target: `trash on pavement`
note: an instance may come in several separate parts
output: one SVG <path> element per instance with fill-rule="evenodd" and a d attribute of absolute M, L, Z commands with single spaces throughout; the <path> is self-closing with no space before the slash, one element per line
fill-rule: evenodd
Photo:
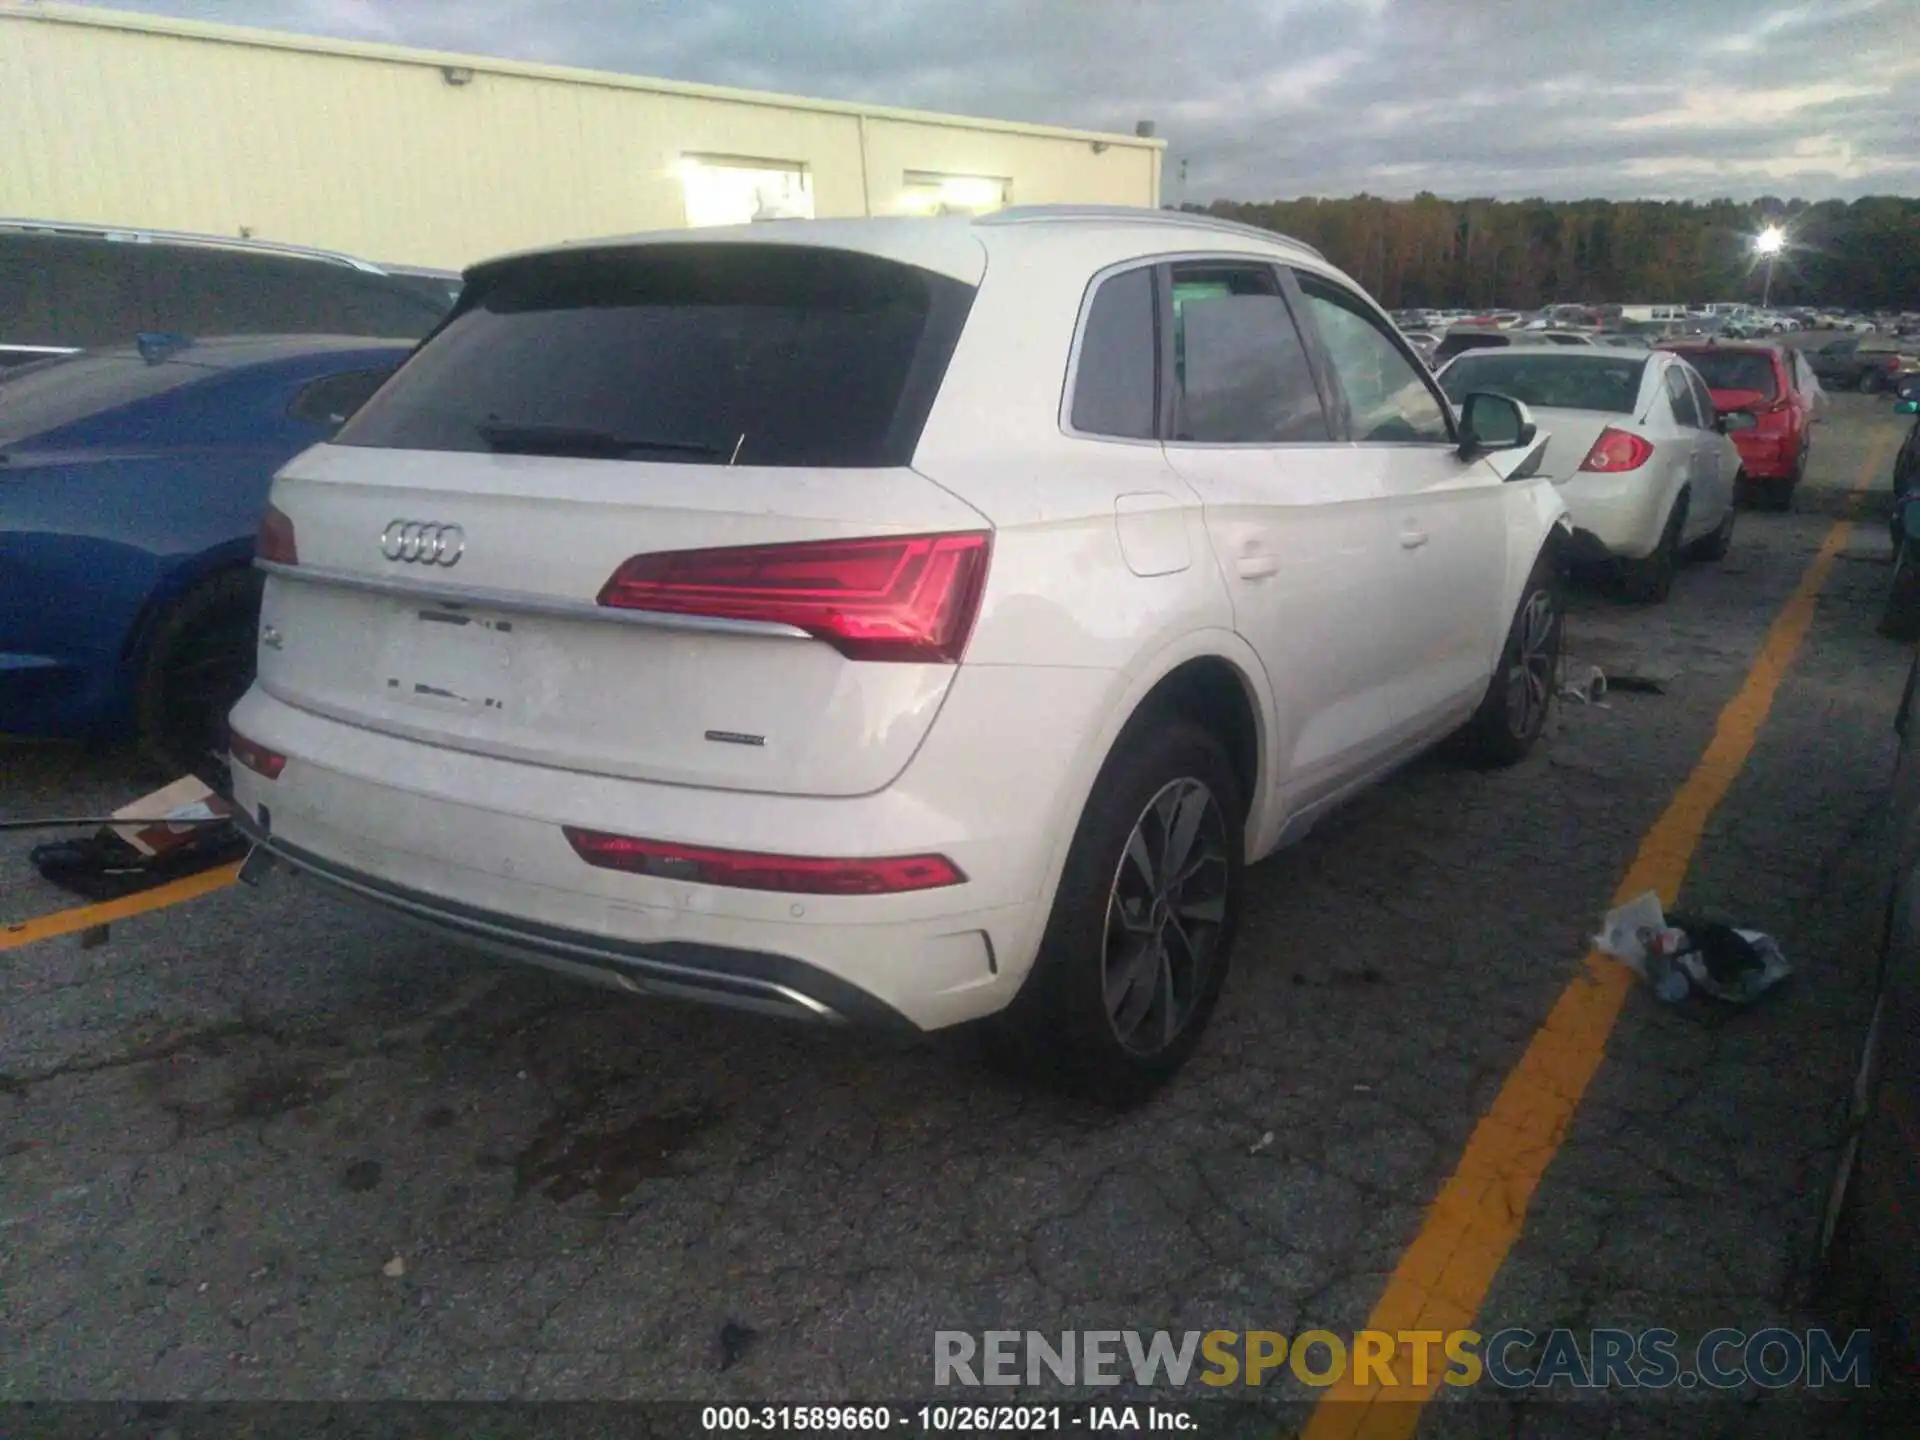
<path fill-rule="evenodd" d="M 69 892 L 97 902 L 119 898 L 238 859 L 249 848 L 246 838 L 230 821 L 233 807 L 196 778 L 186 777 L 114 810 L 108 821 L 139 819 L 142 823 L 108 823 L 84 838 L 43 844 L 31 850 L 29 858 L 45 879 Z"/>
<path fill-rule="evenodd" d="M 1697 917 L 1664 914 L 1657 892 L 1650 891 L 1609 912 L 1593 945 L 1636 971 L 1663 1003 L 1678 1003 L 1696 991 L 1734 1005 L 1749 1004 L 1791 974 L 1791 967 L 1774 939 L 1764 933 Z"/>
<path fill-rule="evenodd" d="M 1572 700 L 1602 708 L 1609 708 L 1602 703 L 1608 691 L 1608 679 L 1598 666 L 1585 666 L 1587 674 L 1581 679 L 1572 678 L 1575 667 L 1569 667 L 1564 671 L 1560 694 L 1563 699 Z"/>

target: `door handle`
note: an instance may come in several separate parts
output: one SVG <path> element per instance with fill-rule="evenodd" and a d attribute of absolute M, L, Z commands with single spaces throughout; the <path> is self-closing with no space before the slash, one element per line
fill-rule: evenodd
<path fill-rule="evenodd" d="M 1409 550 L 1416 549 L 1426 544 L 1429 538 L 1425 531 L 1414 525 L 1408 525 L 1401 530 L 1399 540 L 1401 547 Z"/>
<path fill-rule="evenodd" d="M 1237 573 L 1243 578 L 1251 580 L 1263 579 L 1274 575 L 1279 567 L 1277 559 L 1270 555 L 1257 554 L 1240 557 L 1236 563 Z"/>

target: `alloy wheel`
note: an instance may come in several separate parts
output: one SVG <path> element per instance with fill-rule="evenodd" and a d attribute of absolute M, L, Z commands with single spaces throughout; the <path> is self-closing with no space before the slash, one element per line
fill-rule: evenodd
<path fill-rule="evenodd" d="M 1507 720 L 1513 734 L 1519 738 L 1534 734 L 1543 723 L 1552 692 L 1556 654 L 1557 609 L 1551 591 L 1542 587 L 1529 596 L 1516 627 L 1516 652 L 1507 677 Z"/>
<path fill-rule="evenodd" d="M 1198 779 L 1186 778 L 1167 783 L 1147 804 L 1129 835 L 1110 888 L 1101 974 L 1108 1021 L 1122 1047 L 1134 1055 L 1151 1056 L 1166 1051 L 1191 1023 L 1219 956 L 1219 939 L 1228 914 L 1229 854 L 1226 817 L 1214 793 Z"/>

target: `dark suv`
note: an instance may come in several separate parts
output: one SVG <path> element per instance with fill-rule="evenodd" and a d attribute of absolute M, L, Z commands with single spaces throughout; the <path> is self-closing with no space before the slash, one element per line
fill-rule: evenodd
<path fill-rule="evenodd" d="M 129 343 L 137 334 L 161 332 L 189 335 L 314 334 L 418 339 L 432 329 L 453 304 L 451 286 L 432 272 L 399 274 L 351 257 L 268 242 L 30 221 L 0 220 L 0 369 L 85 348 Z"/>

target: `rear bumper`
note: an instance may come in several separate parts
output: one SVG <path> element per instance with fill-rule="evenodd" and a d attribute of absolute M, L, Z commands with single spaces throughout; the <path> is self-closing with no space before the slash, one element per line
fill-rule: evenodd
<path fill-rule="evenodd" d="M 234 796 L 276 856 L 411 923 L 624 988 L 811 1017 L 941 1028 L 1000 1010 L 1013 998 L 1033 961 L 1050 903 L 1050 855 L 1074 824 L 1063 783 L 1108 679 L 1102 672 L 963 667 L 940 717 L 907 770 L 891 787 L 863 797 L 828 798 L 712 790 L 582 774 L 386 736 L 290 706 L 254 688 L 233 714 L 237 731 L 290 759 L 276 781 L 235 766 Z M 566 825 L 683 844 L 779 854 L 837 856 L 944 854 L 968 877 L 961 885 L 897 894 L 838 896 L 757 891 L 590 867 L 564 838 Z"/>
<path fill-rule="evenodd" d="M 254 816 L 241 813 L 238 827 L 275 861 L 349 899 L 378 909 L 414 927 L 483 949 L 635 993 L 686 999 L 815 1022 L 855 1023 L 881 1029 L 912 1031 L 919 1028 L 883 1001 L 825 971 L 788 956 L 694 942 L 666 942 L 648 945 L 516 919 L 409 889 L 333 863 L 272 836 Z"/>
<path fill-rule="evenodd" d="M 1781 479 L 1791 477 L 1799 466 L 1802 444 L 1801 437 L 1794 435 L 1772 438 L 1756 437 L 1750 431 L 1736 434 L 1735 440 L 1743 471 L 1749 480 Z"/>
<path fill-rule="evenodd" d="M 1640 559 L 1650 554 L 1656 548 L 1666 523 L 1665 494 L 1657 482 L 1635 471 L 1620 476 L 1581 472 L 1555 485 L 1567 505 L 1575 531 L 1576 556 L 1590 563 L 1610 559 Z"/>

